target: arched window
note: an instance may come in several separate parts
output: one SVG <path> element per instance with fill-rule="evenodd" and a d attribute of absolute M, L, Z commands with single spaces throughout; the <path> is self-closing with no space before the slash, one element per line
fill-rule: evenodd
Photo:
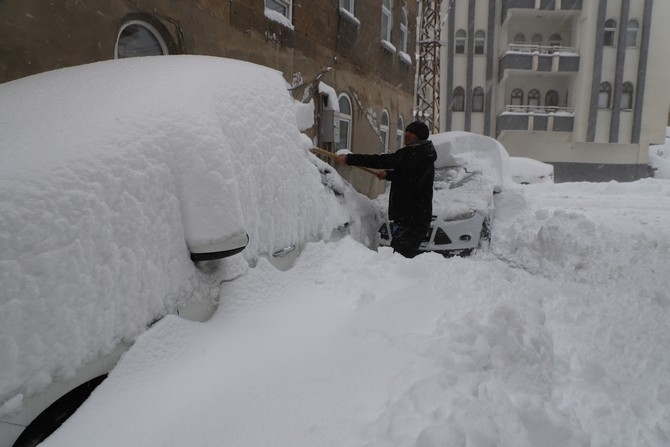
<path fill-rule="evenodd" d="M 536 107 L 540 105 L 540 101 L 541 97 L 540 91 L 536 89 L 533 89 L 529 91 L 528 96 L 528 105 L 530 106 L 534 106 Z"/>
<path fill-rule="evenodd" d="M 550 90 L 546 93 L 545 98 L 545 106 L 551 109 L 552 108 L 558 107 L 559 103 L 559 96 L 557 91 L 555 90 Z"/>
<path fill-rule="evenodd" d="M 515 35 L 513 41 L 514 44 L 524 44 L 526 43 L 526 39 L 524 34 L 522 33 L 518 33 L 516 34 Z"/>
<path fill-rule="evenodd" d="M 380 146 L 379 153 L 388 153 L 389 128 L 389 115 L 387 111 L 383 110 L 381 117 L 380 124 Z"/>
<path fill-rule="evenodd" d="M 167 55 L 168 53 L 167 45 L 156 28 L 152 25 L 146 22 L 138 20 L 133 20 L 123 24 L 117 37 L 115 56 L 117 59 L 142 56 Z"/>
<path fill-rule="evenodd" d="M 344 92 L 338 96 L 339 113 L 338 117 L 339 123 L 339 141 L 336 145 L 336 150 L 347 149 L 351 150 L 352 120 L 352 105 L 350 98 Z"/>
<path fill-rule="evenodd" d="M 481 87 L 477 87 L 473 90 L 472 97 L 472 112 L 484 112 L 484 89 Z"/>
<path fill-rule="evenodd" d="M 391 40 L 392 16 L 392 0 L 382 0 L 382 5 L 381 28 L 381 39 L 390 42 Z"/>
<path fill-rule="evenodd" d="M 611 96 L 612 90 L 610 82 L 602 82 L 599 87 L 598 108 L 601 109 L 609 109 L 611 105 Z"/>
<path fill-rule="evenodd" d="M 604 32 L 604 38 L 603 45 L 611 47 L 615 46 L 616 38 L 616 34 L 617 24 L 616 20 L 612 19 L 608 19 L 605 23 Z"/>
<path fill-rule="evenodd" d="M 621 99 L 620 108 L 626 110 L 631 110 L 633 107 L 633 84 L 629 82 L 625 82 L 622 87 Z"/>
<path fill-rule="evenodd" d="M 467 34 L 465 30 L 459 29 L 455 34 L 455 53 L 458 54 L 465 54 L 466 42 Z"/>
<path fill-rule="evenodd" d="M 397 121 L 396 134 L 396 149 L 401 149 L 404 145 L 404 128 L 405 130 L 404 120 L 402 116 L 399 116 Z"/>
<path fill-rule="evenodd" d="M 549 39 L 549 46 L 553 48 L 558 48 L 562 46 L 562 38 L 560 34 L 552 34 Z"/>
<path fill-rule="evenodd" d="M 463 87 L 456 87 L 453 92 L 453 101 L 452 110 L 455 112 L 460 112 L 464 111 L 465 107 L 465 95 Z"/>
<path fill-rule="evenodd" d="M 628 22 L 626 33 L 626 45 L 629 47 L 637 47 L 637 43 L 639 27 L 639 21 L 633 19 Z"/>
<path fill-rule="evenodd" d="M 486 36 L 484 31 L 483 30 L 479 30 L 475 32 L 474 39 L 474 48 L 475 54 L 479 55 L 483 55 L 485 52 L 485 38 Z"/>
<path fill-rule="evenodd" d="M 535 33 L 531 38 L 531 44 L 538 47 L 543 45 L 543 38 L 541 34 Z"/>
<path fill-rule="evenodd" d="M 510 104 L 514 106 L 522 106 L 524 101 L 524 95 L 523 90 L 519 89 L 514 89 L 511 94 L 511 99 Z"/>
<path fill-rule="evenodd" d="M 401 13 L 400 32 L 400 45 L 399 47 L 400 51 L 407 52 L 408 38 L 408 14 L 407 10 L 404 6 Z"/>

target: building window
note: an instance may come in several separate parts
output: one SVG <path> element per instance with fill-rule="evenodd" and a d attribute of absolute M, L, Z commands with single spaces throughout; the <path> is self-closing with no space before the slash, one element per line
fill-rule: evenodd
<path fill-rule="evenodd" d="M 292 0 L 265 0 L 265 8 L 269 10 L 277 12 L 285 17 L 290 21 L 292 18 Z"/>
<path fill-rule="evenodd" d="M 513 42 L 514 44 L 518 44 L 522 45 L 526 43 L 526 39 L 524 34 L 522 33 L 517 33 L 514 37 Z"/>
<path fill-rule="evenodd" d="M 168 55 L 167 46 L 157 29 L 148 23 L 137 20 L 126 22 L 123 26 L 122 26 L 117 37 L 115 56 L 117 59 L 143 56 Z"/>
<path fill-rule="evenodd" d="M 379 132 L 380 140 L 380 146 L 379 153 L 388 153 L 389 127 L 389 115 L 387 111 L 383 110 L 381 117 L 380 125 L 379 129 L 380 133 Z"/>
<path fill-rule="evenodd" d="M 531 44 L 536 47 L 541 47 L 543 44 L 543 38 L 541 34 L 536 34 L 533 34 L 531 38 Z"/>
<path fill-rule="evenodd" d="M 392 0 L 383 0 L 382 3 L 381 29 L 381 39 L 391 43 L 392 13 Z"/>
<path fill-rule="evenodd" d="M 552 34 L 549 39 L 549 46 L 553 48 L 558 48 L 562 47 L 562 38 L 560 34 Z"/>
<path fill-rule="evenodd" d="M 408 39 L 408 13 L 406 8 L 402 8 L 401 16 L 400 29 L 400 51 L 407 53 Z"/>
<path fill-rule="evenodd" d="M 633 19 L 628 22 L 628 26 L 626 32 L 626 45 L 629 47 L 637 47 L 637 43 L 639 27 L 639 22 Z"/>
<path fill-rule="evenodd" d="M 404 145 L 404 128 L 405 130 L 404 120 L 402 116 L 399 116 L 397 121 L 396 136 L 396 149 L 401 149 Z"/>
<path fill-rule="evenodd" d="M 609 109 L 611 104 L 611 96 L 612 90 L 611 86 L 609 82 L 602 82 L 599 87 L 598 108 L 601 109 Z"/>
<path fill-rule="evenodd" d="M 465 98 L 464 89 L 461 87 L 456 87 L 453 92 L 453 96 L 452 100 L 453 100 L 452 110 L 455 112 L 460 112 L 464 111 L 465 107 Z"/>
<path fill-rule="evenodd" d="M 529 91 L 528 96 L 528 105 L 532 107 L 536 107 L 540 105 L 540 101 L 541 97 L 540 91 L 536 89 L 533 89 Z"/>
<path fill-rule="evenodd" d="M 522 106 L 524 101 L 524 94 L 522 90 L 520 89 L 514 89 L 511 94 L 511 105 L 516 106 Z"/>
<path fill-rule="evenodd" d="M 557 91 L 555 90 L 550 90 L 546 93 L 545 98 L 545 106 L 550 109 L 557 107 L 558 107 L 559 103 L 559 96 Z"/>
<path fill-rule="evenodd" d="M 616 34 L 617 22 L 613 19 L 608 19 L 605 23 L 604 36 L 604 40 L 603 45 L 611 47 L 615 46 L 616 38 Z"/>
<path fill-rule="evenodd" d="M 465 30 L 459 29 L 455 34 L 455 53 L 458 54 L 465 54 L 466 42 L 466 40 L 467 34 Z"/>
<path fill-rule="evenodd" d="M 355 0 L 340 0 L 340 8 L 341 8 L 347 11 L 353 15 L 354 15 Z"/>
<path fill-rule="evenodd" d="M 479 30 L 475 32 L 474 39 L 474 48 L 475 54 L 480 55 L 481 55 L 485 53 L 485 33 L 483 30 Z"/>
<path fill-rule="evenodd" d="M 633 85 L 629 82 L 625 82 L 622 87 L 621 99 L 620 108 L 626 110 L 632 110 L 633 106 Z"/>
<path fill-rule="evenodd" d="M 336 145 L 336 150 L 347 149 L 351 150 L 352 118 L 352 107 L 350 99 L 346 94 L 343 93 L 338 96 L 339 114 L 338 118 L 339 122 L 339 141 Z"/>
<path fill-rule="evenodd" d="M 476 87 L 473 91 L 472 98 L 473 104 L 472 106 L 473 112 L 484 112 L 484 91 L 482 87 Z"/>

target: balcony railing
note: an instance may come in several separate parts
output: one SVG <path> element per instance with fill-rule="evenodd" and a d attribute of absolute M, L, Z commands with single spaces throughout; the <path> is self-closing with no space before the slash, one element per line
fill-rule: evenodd
<path fill-rule="evenodd" d="M 506 20 L 509 9 L 529 9 L 547 11 L 557 11 L 582 10 L 582 0 L 503 0 L 502 9 L 502 21 Z"/>
<path fill-rule="evenodd" d="M 547 46 L 531 44 L 520 44 L 512 43 L 508 45 L 507 53 L 512 52 L 546 54 L 554 54 L 559 53 L 563 55 L 568 55 L 579 56 L 576 48 L 572 47 L 567 47 L 559 45 L 551 45 Z"/>
<path fill-rule="evenodd" d="M 572 132 L 574 123 L 574 109 L 565 107 L 549 106 L 507 105 L 497 119 L 497 134 L 507 130 L 530 131 Z"/>
<path fill-rule="evenodd" d="M 506 70 L 526 70 L 538 72 L 569 72 L 573 73 L 579 71 L 580 57 L 576 49 L 572 47 L 531 45 L 523 44 L 510 44 L 507 50 L 500 59 L 499 80 L 502 80 Z"/>

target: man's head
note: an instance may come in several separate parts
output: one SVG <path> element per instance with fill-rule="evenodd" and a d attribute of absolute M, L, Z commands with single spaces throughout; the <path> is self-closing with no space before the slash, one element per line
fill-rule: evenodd
<path fill-rule="evenodd" d="M 422 122 L 416 121 L 407 125 L 405 132 L 405 145 L 413 144 L 419 141 L 428 139 L 429 135 L 429 130 L 426 124 Z"/>

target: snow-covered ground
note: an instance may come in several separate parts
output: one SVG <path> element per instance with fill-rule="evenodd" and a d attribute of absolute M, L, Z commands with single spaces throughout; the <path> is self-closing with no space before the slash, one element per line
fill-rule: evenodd
<path fill-rule="evenodd" d="M 112 372 L 73 416 L 43 446 L 225 446 L 610 447 L 658 447 L 670 445 L 670 201 L 670 181 L 659 178 L 627 183 L 512 185 L 497 196 L 491 249 L 468 258 L 446 258 L 430 253 L 408 260 L 383 247 L 374 252 L 355 238 L 309 244 L 291 269 L 281 272 L 258 254 L 284 242 L 286 232 L 297 231 L 301 237 L 323 236 L 328 230 L 319 212 L 338 204 L 324 195 L 322 204 L 305 199 L 296 180 L 264 168 L 262 188 L 251 196 L 274 211 L 258 217 L 248 202 L 240 204 L 243 221 L 256 224 L 253 234 L 264 237 L 251 250 L 216 264 L 206 272 L 196 270 L 187 259 L 177 191 L 171 181 L 177 166 L 166 165 L 154 154 L 178 149 L 168 129 L 142 161 L 140 172 L 148 172 L 152 194 L 162 193 L 169 209 L 154 208 L 142 193 L 121 195 L 132 210 L 152 210 L 132 223 L 148 237 L 119 239 L 121 249 L 87 259 L 79 247 L 96 247 L 99 235 L 134 234 L 119 227 L 118 216 L 91 225 L 92 217 L 58 205 L 40 214 L 23 199 L 41 196 L 10 194 L 18 179 L 0 164 L 3 179 L 1 227 L 0 358 L 16 362 L 35 376 L 34 388 L 69 372 L 60 360 L 83 362 L 91 347 L 106 346 L 126 332 L 138 333 L 141 321 L 132 311 L 133 298 L 145 317 L 173 305 L 172 287 L 193 298 L 215 296 L 220 305 L 210 320 L 200 323 L 169 315 L 140 335 Z M 85 204 L 112 203 L 118 198 L 96 188 L 85 163 L 58 163 L 65 181 L 62 196 Z M 64 333 L 73 344 L 57 344 L 51 353 L 46 339 L 29 335 L 17 340 L 8 335 L 7 323 L 39 330 L 42 323 L 54 334 Z M 288 143 L 302 144 L 297 131 L 290 131 L 276 163 L 302 160 Z M 240 97 L 231 120 L 265 111 L 249 97 Z M 245 191 L 254 170 L 227 176 L 228 185 Z M 137 170 L 114 169 L 119 185 L 137 185 Z M 115 145 L 91 151 L 120 168 L 128 157 L 109 155 Z M 17 373 L 3 359 L 0 380 L 10 390 Z M 241 157 L 251 157 L 243 138 L 225 142 Z M 179 104 L 189 104 L 190 122 L 198 123 L 199 102 L 174 99 Z M 203 162 L 227 172 L 214 151 L 205 151 Z M 46 251 L 21 255 L 20 246 L 42 242 Z M 103 119 L 92 128 L 63 123 L 92 133 L 109 131 Z M 48 233 L 25 224 L 32 215 L 47 223 Z M 167 232 L 156 235 L 144 226 L 148 220 L 161 223 Z M 261 75 L 241 63 L 235 69 L 250 79 Z M 56 105 L 41 104 L 47 116 L 58 117 Z M 28 181 L 38 192 L 43 180 L 36 175 Z M 55 190 L 40 203 L 58 204 Z M 44 167 L 52 154 L 45 151 L 37 166 Z M 69 300 L 66 306 L 48 299 L 51 295 Z M 234 158 L 237 169 L 255 165 Z M 65 232 L 64 244 L 49 236 Z M 85 299 L 106 292 L 89 306 Z M 64 147 L 74 133 L 63 132 Z M 92 323 L 84 317 L 102 312 Z M 162 67 L 178 78 L 179 70 Z M 263 132 L 252 134 L 263 142 Z"/>
<path fill-rule="evenodd" d="M 649 179 L 631 183 L 579 183 L 515 186 L 499 195 L 491 251 L 464 259 L 425 254 L 409 261 L 382 247 L 377 253 L 348 238 L 335 243 L 310 245 L 291 270 L 282 273 L 263 261 L 240 278 L 222 285 L 219 309 L 210 321 L 198 324 L 170 316 L 142 335 L 113 372 L 73 418 L 44 444 L 48 446 L 98 445 L 373 446 L 556 446 L 667 446 L 670 439 L 670 243 L 670 181 Z"/>

